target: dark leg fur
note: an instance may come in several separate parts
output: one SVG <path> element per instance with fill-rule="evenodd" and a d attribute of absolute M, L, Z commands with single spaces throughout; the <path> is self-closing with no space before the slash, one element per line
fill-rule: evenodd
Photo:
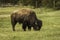
<path fill-rule="evenodd" d="M 28 30 L 31 31 L 31 26 L 28 26 Z"/>
<path fill-rule="evenodd" d="M 23 23 L 22 27 L 25 32 L 26 30 L 26 23 Z"/>
<path fill-rule="evenodd" d="M 15 31 L 15 26 L 17 22 L 15 21 L 11 21 L 13 31 Z"/>

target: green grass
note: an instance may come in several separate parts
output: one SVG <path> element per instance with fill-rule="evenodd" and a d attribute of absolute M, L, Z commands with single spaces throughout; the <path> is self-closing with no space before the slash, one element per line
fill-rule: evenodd
<path fill-rule="evenodd" d="M 42 9 L 42 10 L 38 8 L 39 9 L 32 9 L 35 11 L 38 18 L 39 20 L 40 18 L 43 22 L 43 25 L 40 31 L 34 31 L 33 29 L 30 31 L 26 30 L 28 31 L 23 31 L 21 26 L 23 26 L 21 24 L 17 24 L 15 29 L 17 30 L 14 32 L 12 30 L 11 22 L 10 21 L 10 17 L 0 17 L 0 40 L 60 40 L 60 10 L 58 11 L 54 11 L 51 9 Z M 20 9 L 16 7 L 7 7 L 5 8 L 0 8 L 0 15 L 5 15 L 9 14 L 9 16 L 11 12 L 16 9 Z M 8 9 L 9 9 L 9 10 L 8 11 Z M 52 10 L 52 11 L 51 12 L 51 10 Z"/>

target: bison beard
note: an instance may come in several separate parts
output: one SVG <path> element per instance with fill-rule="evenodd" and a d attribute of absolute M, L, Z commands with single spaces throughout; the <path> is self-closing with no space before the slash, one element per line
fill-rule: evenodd
<path fill-rule="evenodd" d="M 15 11 L 11 14 L 11 22 L 13 30 L 14 32 L 15 30 L 15 26 L 18 21 L 19 24 L 22 23 L 22 27 L 25 32 L 26 30 L 27 25 L 28 26 L 28 30 L 32 30 L 31 29 L 32 26 L 34 30 L 40 30 L 40 29 L 42 25 L 42 21 L 37 19 L 36 14 L 34 11 L 26 9 L 23 9 Z"/>

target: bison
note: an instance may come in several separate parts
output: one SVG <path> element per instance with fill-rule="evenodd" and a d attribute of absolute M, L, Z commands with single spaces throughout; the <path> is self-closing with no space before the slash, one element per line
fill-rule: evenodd
<path fill-rule="evenodd" d="M 28 31 L 29 29 L 30 31 L 32 26 L 34 30 L 40 30 L 40 29 L 42 25 L 42 21 L 37 19 L 36 13 L 32 10 L 28 9 L 22 9 L 14 11 L 11 15 L 11 22 L 13 31 L 15 31 L 15 27 L 16 23 L 17 23 L 21 24 L 22 22 L 22 27 L 24 31 L 26 31 L 26 27 L 28 27 Z"/>

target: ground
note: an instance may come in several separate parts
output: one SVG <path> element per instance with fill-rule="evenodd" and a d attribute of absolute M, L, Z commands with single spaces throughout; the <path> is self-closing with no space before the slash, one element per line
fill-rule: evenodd
<path fill-rule="evenodd" d="M 30 31 L 27 30 L 26 32 L 23 31 L 21 26 L 23 26 L 21 24 L 17 24 L 16 27 L 16 31 L 14 33 L 12 30 L 11 22 L 10 18 L 10 14 L 13 13 L 11 12 L 17 9 L 19 9 L 19 7 L 8 7 L 4 8 L 0 8 L 0 40 L 60 40 L 60 10 L 44 9 L 44 8 L 31 9 L 35 11 L 38 18 L 39 20 L 40 18 L 43 22 L 43 25 L 40 31 L 34 31 L 33 29 Z"/>

